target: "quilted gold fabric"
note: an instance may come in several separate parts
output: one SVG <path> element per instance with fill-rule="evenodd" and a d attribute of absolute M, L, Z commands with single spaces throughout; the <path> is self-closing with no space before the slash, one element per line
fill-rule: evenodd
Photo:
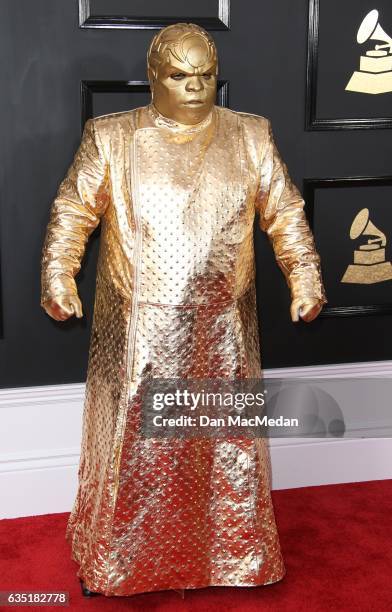
<path fill-rule="evenodd" d="M 81 145 L 53 204 L 43 250 L 41 304 L 55 295 L 77 293 L 74 277 L 79 270 L 86 242 L 93 229 L 102 223 L 93 324 L 85 399 L 78 493 L 66 532 L 82 578 L 89 589 L 109 595 L 127 595 L 154 590 L 194 588 L 215 585 L 262 585 L 280 580 L 285 573 L 271 498 L 269 447 L 264 439 L 146 439 L 139 433 L 142 387 L 147 378 L 256 378 L 262 376 L 256 307 L 253 223 L 256 212 L 273 245 L 276 258 L 287 280 L 293 297 L 314 297 L 325 303 L 319 259 L 303 209 L 303 200 L 288 175 L 274 143 L 268 119 L 216 107 L 202 125 L 184 127 L 161 117 L 151 105 L 131 111 L 99 117 L 86 123 Z"/>

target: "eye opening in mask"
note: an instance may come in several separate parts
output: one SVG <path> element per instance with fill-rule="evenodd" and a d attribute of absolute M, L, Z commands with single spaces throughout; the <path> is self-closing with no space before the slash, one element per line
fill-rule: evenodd
<path fill-rule="evenodd" d="M 170 74 L 170 78 L 171 78 L 178 81 L 182 80 L 188 76 L 194 76 L 192 75 L 188 75 L 184 73 L 180 72 L 177 72 Z M 205 80 L 209 80 L 212 78 L 213 74 L 210 72 L 206 72 L 201 75 L 199 75 L 205 79 Z"/>
<path fill-rule="evenodd" d="M 181 80 L 183 80 L 186 76 L 186 74 L 181 72 L 175 72 L 170 75 L 170 79 L 171 78 L 178 81 Z"/>

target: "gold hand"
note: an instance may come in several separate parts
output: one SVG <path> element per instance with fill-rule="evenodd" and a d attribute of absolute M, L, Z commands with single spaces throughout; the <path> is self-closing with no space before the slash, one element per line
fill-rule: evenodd
<path fill-rule="evenodd" d="M 43 306 L 48 315 L 58 321 L 64 321 L 74 315 L 80 319 L 83 315 L 81 302 L 77 295 L 59 295 L 46 302 Z"/>
<path fill-rule="evenodd" d="M 310 322 L 314 320 L 319 314 L 322 308 L 322 304 L 320 302 L 317 298 L 297 298 L 292 301 L 290 312 L 293 323 L 299 321 L 300 316 L 305 322 Z"/>

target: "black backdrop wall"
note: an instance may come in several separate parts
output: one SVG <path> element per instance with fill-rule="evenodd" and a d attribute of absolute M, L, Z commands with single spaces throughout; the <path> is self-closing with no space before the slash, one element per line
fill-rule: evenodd
<path fill-rule="evenodd" d="M 116 81 L 145 80 L 145 52 L 154 31 L 148 30 L 79 29 L 78 0 L 2 0 L 0 7 L 1 94 L 1 294 L 3 336 L 0 340 L 0 387 L 11 387 L 85 381 L 90 328 L 92 319 L 98 234 L 90 241 L 78 283 L 86 317 L 57 324 L 39 307 L 40 255 L 51 202 L 79 143 L 81 131 L 80 81 Z M 304 131 L 308 1 L 304 0 L 231 0 L 231 30 L 213 32 L 220 54 L 221 78 L 230 81 L 229 106 L 233 109 L 260 114 L 271 118 L 277 144 L 295 182 L 302 189 L 304 178 L 391 175 L 392 137 L 389 129 L 346 131 Z M 309 324 L 292 324 L 289 314 L 289 293 L 265 235 L 256 227 L 255 234 L 257 265 L 258 300 L 263 367 L 274 367 L 391 359 L 391 315 L 324 318 Z M 94 99 L 94 114 L 119 110 L 125 99 L 112 102 L 97 95 Z M 129 98 L 129 107 L 145 104 L 143 95 Z M 324 243 L 329 240 L 333 245 L 334 235 L 326 236 L 322 229 Z M 340 210 L 332 210 L 338 228 Z"/>

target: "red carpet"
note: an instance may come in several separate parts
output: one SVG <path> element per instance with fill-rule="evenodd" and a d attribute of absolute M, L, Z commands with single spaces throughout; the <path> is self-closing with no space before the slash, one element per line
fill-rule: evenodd
<path fill-rule="evenodd" d="M 137 595 L 127 598 L 83 598 L 75 574 L 77 566 L 70 558 L 69 546 L 63 539 L 68 513 L 0 521 L 0 590 L 70 591 L 70 611 L 167 611 L 227 612 L 234 611 L 251 612 L 272 610 L 276 612 L 331 610 L 381 611 L 392 610 L 392 480 L 356 483 L 273 491 L 273 499 L 287 573 L 281 582 L 262 587 L 231 588 L 223 587 L 186 591 L 184 601 L 175 591 Z M 3 607 L 3 610 L 63 610 L 68 608 L 54 607 L 18 607 Z"/>

